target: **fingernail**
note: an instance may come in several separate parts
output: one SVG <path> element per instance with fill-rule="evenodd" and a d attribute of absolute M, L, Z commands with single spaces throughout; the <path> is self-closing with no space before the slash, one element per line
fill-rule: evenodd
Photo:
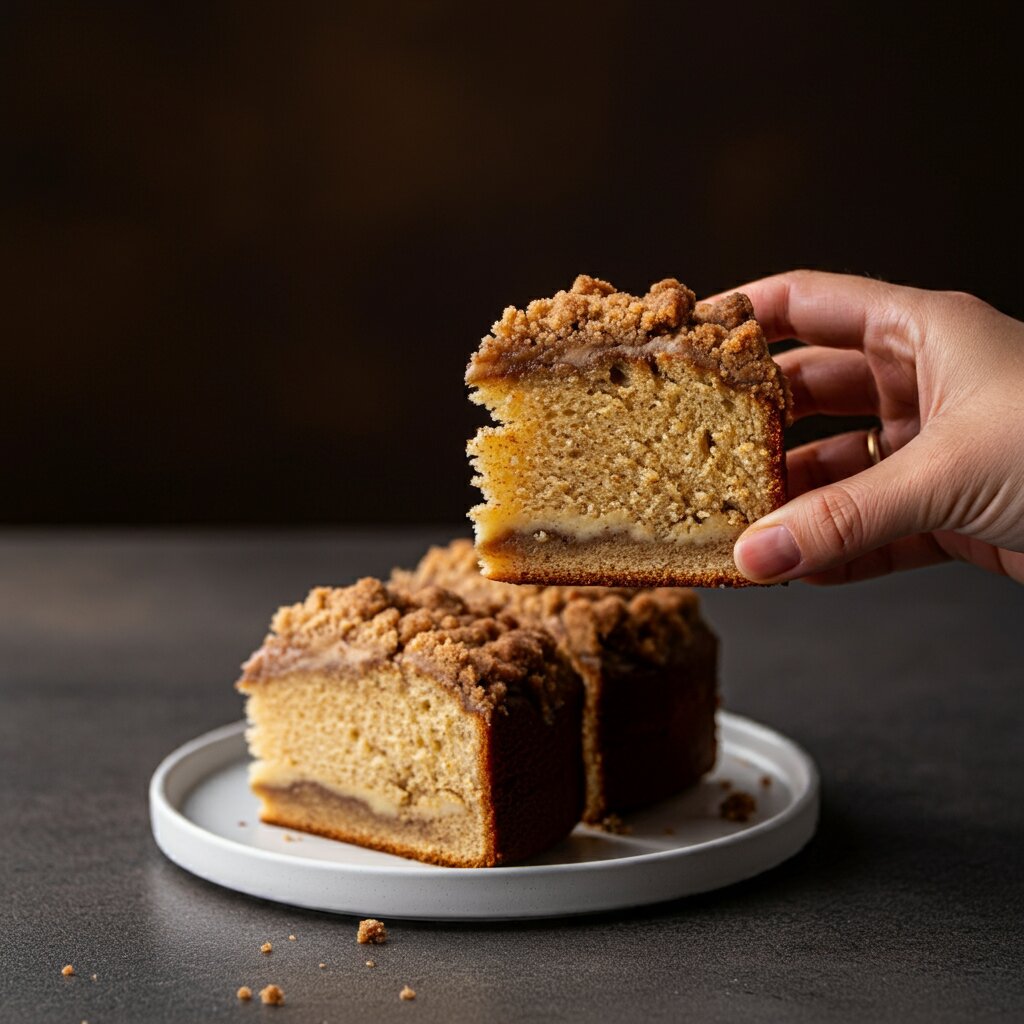
<path fill-rule="evenodd" d="M 749 578 L 757 580 L 773 579 L 794 569 L 801 561 L 800 548 L 787 526 L 779 525 L 753 530 L 739 540 L 734 548 L 734 558 L 740 571 Z"/>

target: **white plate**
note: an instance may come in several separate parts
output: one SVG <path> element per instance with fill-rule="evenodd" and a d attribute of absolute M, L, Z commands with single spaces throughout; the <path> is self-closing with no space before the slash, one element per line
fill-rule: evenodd
<path fill-rule="evenodd" d="M 813 835 L 817 823 L 819 783 L 814 762 L 796 744 L 762 725 L 729 713 L 719 713 L 720 755 L 714 773 L 692 790 L 626 817 L 629 834 L 610 834 L 581 825 L 558 846 L 521 865 L 484 869 L 438 867 L 258 822 L 258 802 L 247 786 L 244 722 L 222 727 L 185 744 L 162 762 L 149 785 L 153 834 L 162 852 L 184 869 L 219 885 L 266 899 L 322 911 L 421 919 L 503 919 L 559 916 L 638 906 L 716 889 L 762 873 L 797 853 Z M 724 821 L 719 814 L 725 782 L 756 797 L 757 811 L 746 824 Z"/>

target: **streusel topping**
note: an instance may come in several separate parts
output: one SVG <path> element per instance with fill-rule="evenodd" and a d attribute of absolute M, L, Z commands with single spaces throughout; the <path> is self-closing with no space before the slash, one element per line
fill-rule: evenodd
<path fill-rule="evenodd" d="M 680 636 L 687 636 L 701 622 L 698 597 L 690 588 L 631 589 L 627 588 L 513 585 L 492 581 L 481 576 L 472 541 L 458 538 L 446 547 L 432 547 L 413 572 L 396 570 L 391 577 L 395 584 L 413 589 L 435 585 L 458 594 L 474 612 L 491 616 L 501 616 L 522 626 L 546 628 L 567 641 L 577 655 L 595 657 L 607 651 L 611 640 L 615 649 L 654 664 L 664 664 L 676 649 Z"/>
<path fill-rule="evenodd" d="M 758 390 L 782 409 L 787 407 L 787 394 L 783 377 L 772 359 L 748 297 L 736 292 L 713 303 L 697 303 L 693 292 L 673 277 L 654 283 L 643 297 L 618 291 L 608 282 L 580 274 L 568 291 L 530 302 L 524 311 L 510 305 L 471 359 L 465 379 L 472 386 L 494 378 L 520 376 L 544 367 L 565 373 L 602 357 L 651 358 L 662 352 L 680 356 L 704 370 L 716 372 L 732 386 Z"/>
<path fill-rule="evenodd" d="M 303 603 L 281 608 L 272 620 L 271 631 L 260 649 L 245 663 L 238 687 L 244 691 L 259 681 L 316 665 L 340 668 L 387 661 L 406 662 L 461 690 L 468 703 L 480 709 L 492 709 L 507 699 L 511 691 L 540 703 L 545 711 L 560 701 L 565 679 L 552 639 L 540 631 L 518 628 L 508 617 L 492 617 L 470 609 L 461 598 L 437 586 L 410 587 L 397 584 L 389 585 L 368 577 L 347 588 L 314 588 Z"/>

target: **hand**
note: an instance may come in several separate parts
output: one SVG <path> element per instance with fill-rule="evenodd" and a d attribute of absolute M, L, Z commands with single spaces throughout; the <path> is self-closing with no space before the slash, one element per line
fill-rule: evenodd
<path fill-rule="evenodd" d="M 792 387 L 795 418 L 817 413 L 840 415 L 874 414 L 882 418 L 882 461 L 872 466 L 864 431 L 839 435 L 796 448 L 787 455 L 790 502 L 750 526 L 735 544 L 734 559 L 742 574 L 761 583 L 803 578 L 814 583 L 848 582 L 955 558 L 1024 581 L 1024 326 L 971 295 L 914 289 L 851 276 L 797 270 L 739 288 L 749 296 L 769 342 L 795 336 L 806 344 L 776 357 Z"/>

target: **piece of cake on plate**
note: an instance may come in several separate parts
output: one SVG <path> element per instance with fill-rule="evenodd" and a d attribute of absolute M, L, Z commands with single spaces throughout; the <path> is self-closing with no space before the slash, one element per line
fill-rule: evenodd
<path fill-rule="evenodd" d="M 597 587 L 512 586 L 482 578 L 472 542 L 458 539 L 446 547 L 431 548 L 413 572 L 395 571 L 392 579 L 405 588 L 436 585 L 459 594 L 476 613 L 515 619 L 520 625 L 550 632 L 584 683 L 585 696 L 581 735 L 587 792 L 583 818 L 590 823 L 661 800 L 698 781 L 716 763 L 717 639 L 701 616 L 697 594 L 685 588 L 632 590 Z"/>
<path fill-rule="evenodd" d="M 303 603 L 278 610 L 263 646 L 246 662 L 237 688 L 247 695 L 252 788 L 262 801 L 261 820 L 443 865 L 491 866 L 525 858 L 559 841 L 578 821 L 582 806 L 580 683 L 545 632 L 522 629 L 470 610 L 460 598 L 435 587 L 412 591 L 365 578 L 347 589 L 315 588 Z"/>
<path fill-rule="evenodd" d="M 606 282 L 580 275 L 570 290 L 530 303 L 524 311 L 509 306 L 471 359 L 466 375 L 473 401 L 486 407 L 498 425 L 482 428 L 468 446 L 484 501 L 471 511 L 484 576 L 513 583 L 618 585 L 748 585 L 732 558 L 733 544 L 746 527 L 785 501 L 783 432 L 789 393 L 746 296 L 736 293 L 714 303 L 696 303 L 694 293 L 674 279 L 659 281 L 642 297 L 619 292 Z"/>

